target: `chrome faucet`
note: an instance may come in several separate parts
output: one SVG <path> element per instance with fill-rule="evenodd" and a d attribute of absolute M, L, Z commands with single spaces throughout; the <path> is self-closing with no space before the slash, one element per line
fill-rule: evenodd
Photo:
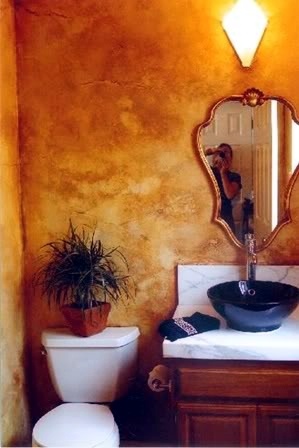
<path fill-rule="evenodd" d="M 247 248 L 247 263 L 246 270 L 247 280 L 255 280 L 256 278 L 257 257 L 256 252 L 256 240 L 254 234 L 250 233 L 246 233 L 248 234 L 245 234 L 245 245 Z"/>

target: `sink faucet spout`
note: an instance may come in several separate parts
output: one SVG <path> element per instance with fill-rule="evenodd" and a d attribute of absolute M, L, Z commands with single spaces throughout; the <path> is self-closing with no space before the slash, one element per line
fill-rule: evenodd
<path fill-rule="evenodd" d="M 256 280 L 257 255 L 256 254 L 256 240 L 254 234 L 248 233 L 245 236 L 245 245 L 247 248 L 247 267 L 246 265 L 247 280 Z"/>

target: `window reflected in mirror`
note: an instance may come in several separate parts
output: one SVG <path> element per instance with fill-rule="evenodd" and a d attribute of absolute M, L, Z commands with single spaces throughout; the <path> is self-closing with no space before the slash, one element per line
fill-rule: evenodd
<path fill-rule="evenodd" d="M 254 233 L 259 247 L 262 248 L 270 242 L 281 226 L 290 221 L 289 198 L 299 160 L 299 125 L 293 118 L 292 110 L 286 101 L 282 101 L 268 97 L 263 97 L 260 105 L 244 105 L 243 97 L 239 96 L 222 101 L 213 108 L 211 119 L 199 127 L 198 141 L 201 155 L 211 175 L 217 194 L 217 201 L 216 219 L 228 226 L 229 231 L 239 245 L 244 245 L 245 233 Z"/>

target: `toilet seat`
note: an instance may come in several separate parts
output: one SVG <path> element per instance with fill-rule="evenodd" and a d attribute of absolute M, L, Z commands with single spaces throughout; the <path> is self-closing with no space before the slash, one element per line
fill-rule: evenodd
<path fill-rule="evenodd" d="M 119 432 L 112 413 L 108 407 L 104 405 L 85 403 L 65 403 L 58 406 L 43 416 L 34 426 L 32 437 L 33 441 L 32 446 L 49 447 L 82 447 L 86 448 L 107 447 L 115 447 L 119 446 Z"/>

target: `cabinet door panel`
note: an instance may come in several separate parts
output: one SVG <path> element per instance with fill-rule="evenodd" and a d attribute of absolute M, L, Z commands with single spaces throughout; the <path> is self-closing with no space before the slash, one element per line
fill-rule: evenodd
<path fill-rule="evenodd" d="M 185 403 L 178 403 L 177 412 L 178 410 L 178 438 L 179 446 L 216 447 L 254 447 L 256 444 L 256 405 L 244 405 L 240 406 L 233 404 Z"/>
<path fill-rule="evenodd" d="M 299 405 L 287 404 L 276 404 L 270 405 L 262 405 L 258 406 L 258 443 L 260 446 L 283 447 L 299 447 Z"/>

